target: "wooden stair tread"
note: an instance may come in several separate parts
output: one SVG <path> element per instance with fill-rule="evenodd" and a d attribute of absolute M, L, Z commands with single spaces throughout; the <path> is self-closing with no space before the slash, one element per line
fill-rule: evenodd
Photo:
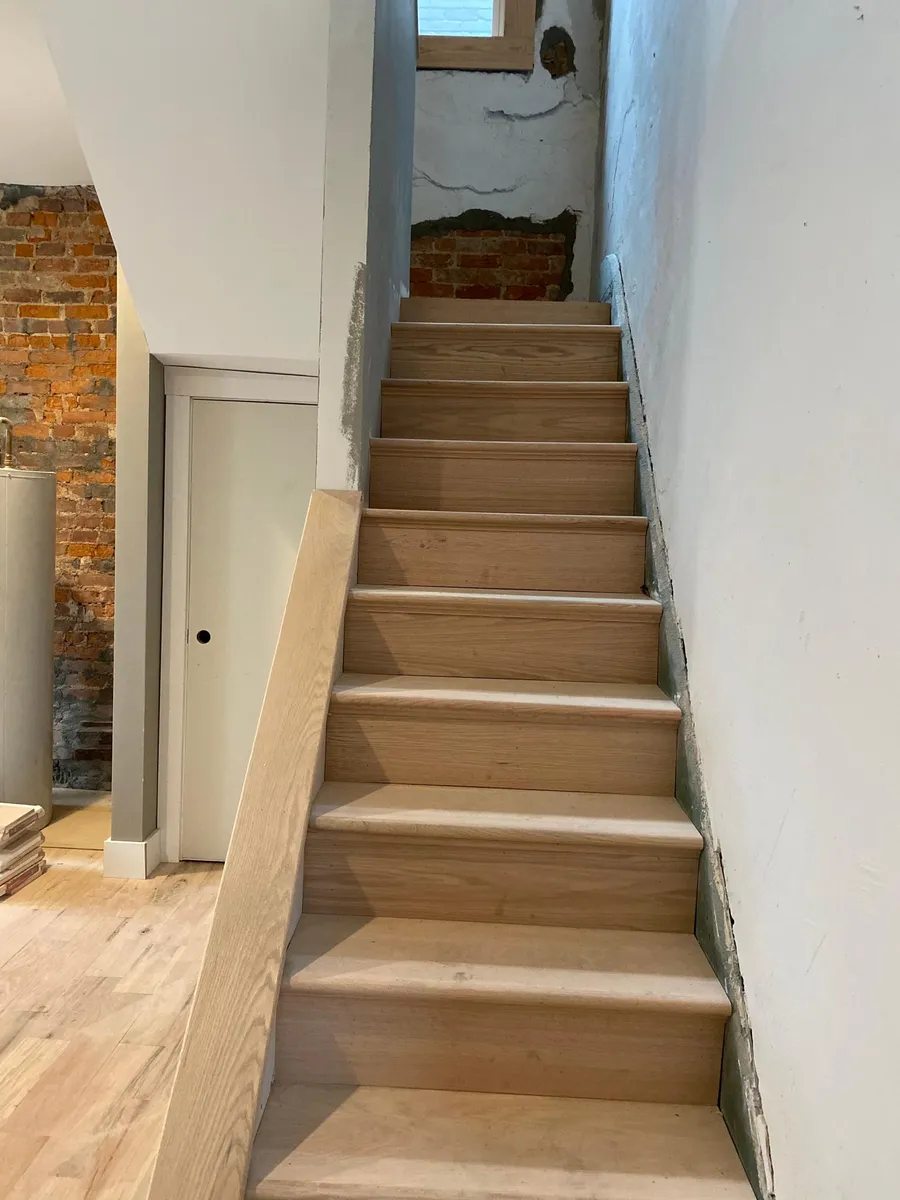
<path fill-rule="evenodd" d="M 609 325 L 587 325 L 577 322 L 568 323 L 548 322 L 522 322 L 424 321 L 403 321 L 394 323 L 392 330 L 394 339 L 401 338 L 410 333 L 472 332 L 476 335 L 488 334 L 530 337 L 544 333 L 555 336 L 564 335 L 568 332 L 586 333 L 601 338 L 621 336 L 621 327 Z"/>
<path fill-rule="evenodd" d="M 623 684 L 561 683 L 553 681 L 411 676 L 378 676 L 345 673 L 336 681 L 332 696 L 332 708 L 408 707 L 453 709 L 459 712 L 478 712 L 486 715 L 492 710 L 503 716 L 550 715 L 596 715 L 631 717 L 676 724 L 681 720 L 681 709 L 654 684 Z"/>
<path fill-rule="evenodd" d="M 709 1107 L 375 1087 L 337 1087 L 296 1085 L 274 1087 L 258 1135 L 246 1194 L 254 1200 L 427 1200 L 655 1200 L 754 1200 L 720 1113 Z"/>
<path fill-rule="evenodd" d="M 324 783 L 311 812 L 311 827 L 318 830 L 414 837 L 504 840 L 512 842 L 573 843 L 628 846 L 698 855 L 704 840 L 674 798 L 514 789 L 445 787 L 420 785 Z"/>
<path fill-rule="evenodd" d="M 454 457 L 466 458 L 501 458 L 545 461 L 551 459 L 634 460 L 637 452 L 637 444 L 629 442 L 607 442 L 525 441 L 478 439 L 437 439 L 389 437 L 371 438 L 371 451 L 377 455 L 432 455 L 439 458 Z"/>
<path fill-rule="evenodd" d="M 646 530 L 648 522 L 644 516 L 617 516 L 570 514 L 539 514 L 460 512 L 441 510 L 399 509 L 379 509 L 369 508 L 363 511 L 364 520 L 406 525 L 440 525 L 448 527 L 500 530 L 540 530 L 545 532 L 588 531 L 618 532 L 628 534 Z"/>
<path fill-rule="evenodd" d="M 589 1005 L 617 1009 L 689 1013 L 728 1019 L 731 1005 L 693 935 L 377 917 L 367 918 L 307 914 L 302 916 L 286 955 L 283 989 L 295 993 L 379 995 L 422 999 L 578 1006 Z"/>
<path fill-rule="evenodd" d="M 508 321 L 517 323 L 610 324 L 610 304 L 602 302 L 568 301 L 515 301 L 499 299 L 472 300 L 459 298 L 411 297 L 400 300 L 400 320 L 421 322 L 459 320 L 500 323 Z"/>
<path fill-rule="evenodd" d="M 465 380 L 435 376 L 426 378 L 387 377 L 382 380 L 382 390 L 394 394 L 410 393 L 417 396 L 432 393 L 454 394 L 464 396 L 478 392 L 497 397 L 535 396 L 548 401 L 552 398 L 559 400 L 569 397 L 584 397 L 592 400 L 599 396 L 613 396 L 627 401 L 630 386 L 626 380 Z"/>
<path fill-rule="evenodd" d="M 617 620 L 626 616 L 632 620 L 644 620 L 652 624 L 658 623 L 662 610 L 660 602 L 640 593 L 632 595 L 502 589 L 482 589 L 356 585 L 350 589 L 351 600 L 373 607 L 402 608 L 407 611 L 442 612 L 478 611 L 499 616 L 539 616 L 547 619 L 576 617 L 580 620 Z"/>

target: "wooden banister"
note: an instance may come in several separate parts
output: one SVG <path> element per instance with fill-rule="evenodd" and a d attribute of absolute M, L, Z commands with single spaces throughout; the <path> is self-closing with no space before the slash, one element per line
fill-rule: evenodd
<path fill-rule="evenodd" d="M 244 786 L 156 1160 L 146 1200 L 243 1200 L 252 1144 L 265 1087 L 270 1044 L 286 946 L 296 921 L 295 893 L 300 875 L 310 806 L 322 782 L 325 723 L 340 650 L 344 610 L 354 564 L 361 505 L 360 493 L 316 491 L 312 496 Z"/>

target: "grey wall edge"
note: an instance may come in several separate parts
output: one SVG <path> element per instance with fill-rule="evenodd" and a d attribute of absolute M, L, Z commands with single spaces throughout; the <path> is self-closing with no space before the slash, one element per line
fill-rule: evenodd
<path fill-rule="evenodd" d="M 676 770 L 676 796 L 706 840 L 700 864 L 696 935 L 733 1005 L 733 1015 L 726 1029 L 720 1099 L 721 1110 L 754 1190 L 761 1200 L 774 1200 L 774 1180 L 767 1127 L 763 1113 L 742 976 L 740 971 L 721 853 L 713 835 L 692 714 L 685 649 L 675 606 L 666 547 L 657 499 L 646 417 L 628 314 L 623 276 L 617 255 L 608 255 L 600 265 L 600 298 L 612 305 L 612 323 L 622 327 L 622 370 L 629 387 L 629 426 L 631 440 L 637 444 L 637 511 L 648 518 L 646 577 L 650 593 L 663 605 L 660 639 L 659 683 L 662 689 L 676 700 L 683 712 Z"/>

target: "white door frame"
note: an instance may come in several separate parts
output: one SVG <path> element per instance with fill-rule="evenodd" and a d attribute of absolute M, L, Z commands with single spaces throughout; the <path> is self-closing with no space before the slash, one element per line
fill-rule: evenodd
<path fill-rule="evenodd" d="M 166 400 L 163 579 L 161 646 L 158 821 L 163 861 L 181 862 L 182 786 L 184 758 L 184 722 L 189 584 L 192 405 L 195 400 L 209 400 L 316 405 L 318 381 L 314 376 L 295 376 L 174 366 L 166 368 Z"/>

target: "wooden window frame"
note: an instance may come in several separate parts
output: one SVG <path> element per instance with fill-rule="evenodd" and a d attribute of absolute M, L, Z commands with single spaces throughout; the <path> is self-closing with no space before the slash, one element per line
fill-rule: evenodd
<path fill-rule="evenodd" d="M 491 37 L 468 37 L 425 35 L 418 38 L 418 68 L 491 71 L 532 71 L 534 63 L 534 31 L 536 19 L 536 0 L 495 0 L 495 28 L 501 32 Z"/>

